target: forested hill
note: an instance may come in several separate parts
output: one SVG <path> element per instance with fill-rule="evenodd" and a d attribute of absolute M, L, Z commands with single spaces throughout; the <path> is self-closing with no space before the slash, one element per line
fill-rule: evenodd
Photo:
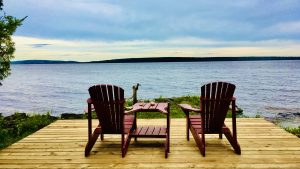
<path fill-rule="evenodd" d="M 100 61 L 93 61 L 90 63 L 126 63 L 145 62 L 192 62 L 211 61 L 250 61 L 269 60 L 300 60 L 300 57 L 281 57 L 276 56 L 272 57 L 167 57 L 147 58 L 134 58 L 116 59 Z"/>
<path fill-rule="evenodd" d="M 248 56 L 250 57 L 162 57 L 142 58 L 132 58 L 116 59 L 108 60 L 96 61 L 84 62 L 72 61 L 52 60 L 30 60 L 12 61 L 12 64 L 68 64 L 73 63 L 71 64 L 78 63 L 128 63 L 149 62 L 193 62 L 214 61 L 257 61 L 278 60 L 300 60 L 300 56 L 290 57 L 278 56 L 258 57 L 254 57 Z"/>

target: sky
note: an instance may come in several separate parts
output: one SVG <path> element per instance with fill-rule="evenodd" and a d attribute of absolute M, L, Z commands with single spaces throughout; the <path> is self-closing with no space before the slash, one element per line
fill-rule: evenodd
<path fill-rule="evenodd" d="M 195 57 L 276 56 L 300 56 L 300 0 L 186 0 L 182 1 L 168 0 L 21 0 L 4 0 L 4 10 L 6 14 L 21 18 L 28 16 L 21 27 L 17 30 L 13 37 L 16 44 L 15 60 L 63 60 L 86 61 L 104 60 L 124 58 L 155 57 Z"/>

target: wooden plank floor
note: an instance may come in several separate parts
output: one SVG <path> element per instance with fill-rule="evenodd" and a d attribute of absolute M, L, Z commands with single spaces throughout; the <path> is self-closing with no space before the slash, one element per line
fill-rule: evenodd
<path fill-rule="evenodd" d="M 190 141 L 186 141 L 185 130 L 185 119 L 171 119 L 171 141 L 169 159 L 164 159 L 164 139 L 146 138 L 141 138 L 135 143 L 133 138 L 125 158 L 121 158 L 120 143 L 120 136 L 116 135 L 105 135 L 105 139 L 101 143 L 100 139 L 96 143 L 89 158 L 84 157 L 84 149 L 87 139 L 87 120 L 59 120 L 14 144 L 7 148 L 0 151 L 0 168 L 296 168 L 300 169 L 300 139 L 293 135 L 286 132 L 273 124 L 262 119 L 240 118 L 237 121 L 238 138 L 242 151 L 242 155 L 235 155 L 225 137 L 221 140 L 215 135 L 207 135 L 206 144 L 206 157 L 202 157 L 199 152 L 192 137 Z M 165 124 L 165 119 L 146 120 L 142 119 L 137 122 L 145 125 L 154 124 L 161 125 Z M 226 119 L 226 123 L 230 126 L 230 119 Z"/>

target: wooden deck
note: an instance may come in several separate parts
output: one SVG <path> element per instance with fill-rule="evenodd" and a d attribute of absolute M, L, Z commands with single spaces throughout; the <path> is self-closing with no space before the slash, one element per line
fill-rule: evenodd
<path fill-rule="evenodd" d="M 236 155 L 225 137 L 221 140 L 215 135 L 207 135 L 206 144 L 206 157 L 202 157 L 193 139 L 186 141 L 185 130 L 185 119 L 171 119 L 171 132 L 170 151 L 168 159 L 164 159 L 164 139 L 154 138 L 140 138 L 136 143 L 133 138 L 125 158 L 121 158 L 120 140 L 120 136 L 116 135 L 106 135 L 103 141 L 98 140 L 93 148 L 90 157 L 84 158 L 84 149 L 87 139 L 87 120 L 59 120 L 9 147 L 0 151 L 0 168 L 296 168 L 300 169 L 300 139 L 293 135 L 286 132 L 273 124 L 262 119 L 240 118 L 237 121 L 238 140 L 241 146 L 242 151 L 242 155 Z M 165 124 L 165 119 L 146 120 L 142 119 L 137 123 L 147 125 L 152 124 L 157 125 L 161 125 Z M 225 122 L 230 126 L 230 120 Z"/>

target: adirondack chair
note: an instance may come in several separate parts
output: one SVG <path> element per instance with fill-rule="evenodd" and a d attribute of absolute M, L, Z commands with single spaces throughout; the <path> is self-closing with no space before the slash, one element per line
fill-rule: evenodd
<path fill-rule="evenodd" d="M 200 109 L 194 108 L 187 104 L 178 104 L 186 115 L 186 119 L 187 123 L 186 128 L 187 140 L 189 140 L 189 130 L 190 130 L 199 149 L 202 155 L 205 156 L 205 134 L 219 134 L 219 138 L 222 139 L 222 134 L 224 134 L 232 146 L 236 154 L 241 154 L 241 150 L 239 144 L 237 140 L 236 125 L 236 110 L 235 99 L 233 95 L 235 89 L 235 85 L 229 83 L 223 82 L 214 82 L 205 85 L 201 87 Z M 224 123 L 227 112 L 229 109 L 230 103 L 232 103 L 232 126 L 233 134 L 230 130 Z M 200 114 L 198 115 L 190 115 L 189 112 L 195 112 Z"/>
<path fill-rule="evenodd" d="M 121 145 L 122 157 L 125 157 L 131 138 L 131 134 L 135 127 L 134 124 L 134 115 L 128 115 L 125 113 L 124 106 L 125 99 L 124 98 L 124 91 L 121 87 L 110 85 L 102 84 L 100 85 L 96 85 L 89 88 L 90 97 L 87 101 L 88 105 L 88 140 L 87 144 L 85 148 L 85 156 L 88 156 L 99 135 L 101 135 L 101 140 L 105 139 L 104 138 L 104 134 L 121 134 Z M 98 126 L 95 128 L 92 134 L 92 109 L 96 110 L 97 119 L 98 117 L 99 122 Z"/>

